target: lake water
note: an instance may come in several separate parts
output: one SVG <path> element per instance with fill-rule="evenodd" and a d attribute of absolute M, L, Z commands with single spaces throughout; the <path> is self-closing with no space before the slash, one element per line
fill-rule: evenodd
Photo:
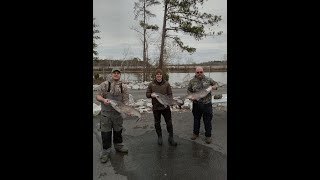
<path fill-rule="evenodd" d="M 169 73 L 169 83 L 172 84 L 176 82 L 180 82 L 188 81 L 194 77 L 195 73 Z M 227 84 L 227 72 L 205 72 L 205 76 L 210 77 L 214 80 L 218 82 L 223 84 Z M 142 73 L 121 73 L 121 79 L 124 81 L 141 81 L 142 79 Z M 101 73 L 100 76 L 103 76 Z"/>
<path fill-rule="evenodd" d="M 179 82 L 188 81 L 194 77 L 195 73 L 169 73 L 169 83 L 171 84 L 175 82 Z M 206 73 L 205 72 L 205 76 L 210 77 L 214 80 L 218 82 L 223 84 L 227 84 L 227 72 L 210 72 Z"/>

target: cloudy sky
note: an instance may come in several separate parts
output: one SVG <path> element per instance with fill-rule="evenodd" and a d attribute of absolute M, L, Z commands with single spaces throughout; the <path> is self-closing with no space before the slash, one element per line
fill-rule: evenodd
<path fill-rule="evenodd" d="M 100 58 L 124 59 L 126 53 L 126 58 L 138 57 L 138 58 L 142 59 L 142 44 L 140 40 L 140 37 L 137 32 L 131 29 L 133 27 L 138 27 L 138 21 L 134 20 L 134 16 L 133 11 L 134 3 L 139 0 L 93 0 L 93 17 L 97 19 L 95 22 L 99 25 L 100 35 L 101 39 L 97 41 L 98 46 L 97 50 Z M 204 6 L 200 9 L 204 12 L 222 16 L 222 21 L 219 22 L 219 26 L 214 26 L 217 31 L 223 30 L 223 35 L 215 37 L 207 37 L 199 41 L 197 41 L 191 36 L 181 34 L 181 39 L 186 45 L 197 48 L 196 52 L 191 55 L 186 52 L 179 52 L 177 56 L 173 59 L 173 63 L 179 62 L 181 63 L 190 61 L 197 62 L 203 62 L 215 60 L 222 60 L 227 53 L 227 0 L 209 0 L 204 2 Z M 159 27 L 159 31 L 151 34 L 153 44 L 149 48 L 149 56 L 152 60 L 159 57 L 159 49 L 156 44 L 160 42 L 161 31 Z M 150 23 L 156 24 L 160 27 L 162 27 L 163 12 L 163 4 L 151 9 L 154 14 L 156 14 L 156 17 L 150 19 Z M 164 1 L 160 0 L 161 3 Z"/>

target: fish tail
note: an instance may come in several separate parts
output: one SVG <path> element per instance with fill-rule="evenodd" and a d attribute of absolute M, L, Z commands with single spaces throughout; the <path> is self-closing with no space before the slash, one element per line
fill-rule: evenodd
<path fill-rule="evenodd" d="M 135 121 L 137 122 L 141 120 L 141 118 L 139 116 L 138 119 Z"/>

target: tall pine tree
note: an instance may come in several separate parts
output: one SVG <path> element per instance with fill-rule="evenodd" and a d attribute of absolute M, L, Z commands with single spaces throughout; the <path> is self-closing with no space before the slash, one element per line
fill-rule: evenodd
<path fill-rule="evenodd" d="M 98 28 L 98 25 L 94 22 L 95 20 L 95 18 L 93 18 L 93 58 L 94 60 L 99 58 L 95 56 L 99 55 L 98 54 L 98 51 L 97 53 L 96 49 L 98 45 L 96 44 L 96 40 L 101 39 L 99 38 L 101 37 L 96 34 L 100 32 L 97 28 Z"/>
<path fill-rule="evenodd" d="M 208 35 L 215 35 L 215 32 L 211 28 L 223 19 L 219 16 L 206 13 L 199 12 L 199 6 L 203 5 L 204 0 L 164 0 L 164 11 L 162 31 L 159 65 L 158 68 L 163 69 L 163 59 L 165 40 L 167 38 L 173 39 L 176 44 L 180 47 L 182 51 L 186 51 L 192 53 L 196 51 L 196 48 L 190 47 L 184 44 L 181 40 L 178 35 L 170 34 L 167 32 L 171 31 L 176 33 L 181 32 L 189 35 L 193 37 L 197 40 L 200 40 Z M 222 30 L 216 34 L 218 35 L 222 34 Z M 209 30 L 205 30 L 206 26 Z"/>

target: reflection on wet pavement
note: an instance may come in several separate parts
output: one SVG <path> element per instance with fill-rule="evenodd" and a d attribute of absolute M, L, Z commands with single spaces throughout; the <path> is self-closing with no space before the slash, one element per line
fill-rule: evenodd
<path fill-rule="evenodd" d="M 152 131 L 136 137 L 124 136 L 125 141 L 129 148 L 129 154 L 116 153 L 114 149 L 112 149 L 111 159 L 111 163 L 116 173 L 126 176 L 129 180 L 142 179 L 209 179 L 222 180 L 227 179 L 227 157 L 221 153 L 213 150 L 213 149 L 197 143 L 179 138 L 174 136 L 178 143 L 177 147 L 168 146 L 167 138 L 164 134 L 164 142 L 162 146 L 159 146 L 156 142 L 156 133 Z"/>

